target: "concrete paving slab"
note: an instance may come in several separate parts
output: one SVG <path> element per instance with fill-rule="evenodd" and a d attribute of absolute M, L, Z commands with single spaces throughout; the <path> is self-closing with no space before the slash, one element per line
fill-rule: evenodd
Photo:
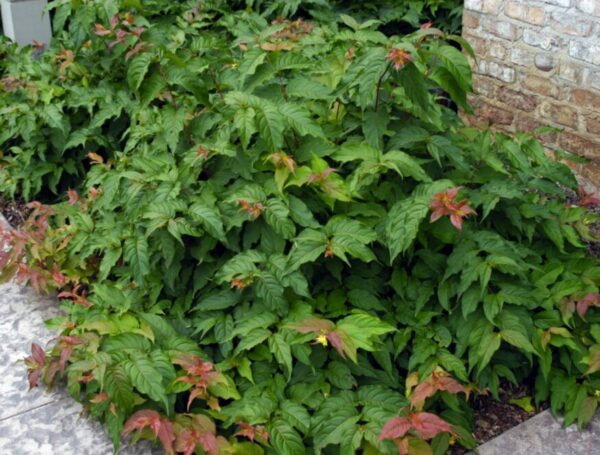
<path fill-rule="evenodd" d="M 113 454 L 113 447 L 102 425 L 98 422 L 81 416 L 82 407 L 69 398 L 65 398 L 48 404 L 5 420 L 0 421 L 0 452 L 4 455 L 22 455 L 29 454 L 52 455 L 74 455 L 78 454 L 93 455 L 108 455 Z M 147 455 L 163 453 L 159 450 L 153 451 L 148 444 L 139 444 L 132 447 L 127 447 L 119 453 L 126 455 Z"/>
<path fill-rule="evenodd" d="M 49 392 L 40 387 L 29 392 L 25 366 L 22 359 L 31 352 L 31 343 L 35 341 L 43 346 L 54 336 L 44 325 L 44 321 L 60 314 L 55 300 L 41 297 L 28 290 L 14 284 L 10 283 L 0 286 L 0 421 L 28 410 L 51 403 L 61 397 L 55 392 Z"/>
<path fill-rule="evenodd" d="M 597 414 L 587 428 L 581 433 L 575 425 L 564 429 L 560 420 L 555 419 L 549 411 L 544 411 L 510 430 L 480 446 L 474 453 L 481 455 L 589 455 L 600 454 L 600 413 Z"/>

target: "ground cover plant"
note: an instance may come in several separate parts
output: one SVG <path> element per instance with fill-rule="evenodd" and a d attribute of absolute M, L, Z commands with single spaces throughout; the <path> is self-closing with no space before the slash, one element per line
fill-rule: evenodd
<path fill-rule="evenodd" d="M 585 208 L 599 201 L 582 191 L 579 207 L 565 202 L 564 188 L 578 189 L 567 165 L 547 157 L 541 145 L 528 134 L 510 136 L 465 127 L 450 104 L 469 110 L 465 97 L 471 86 L 466 43 L 429 25 L 402 36 L 391 34 L 383 22 L 351 17 L 334 2 L 122 1 L 52 2 L 57 40 L 53 48 L 34 59 L 35 49 L 18 49 L 4 41 L 1 48 L 0 142 L 2 149 L 1 192 L 44 201 L 30 203 L 31 215 L 19 230 L 2 233 L 2 279 L 17 278 L 43 291 L 58 291 L 66 316 L 48 322 L 61 333 L 46 349 L 35 343 L 27 363 L 31 387 L 65 380 L 70 394 L 106 425 L 117 448 L 123 436 L 156 440 L 168 453 L 367 454 L 444 454 L 453 443 L 472 448 L 470 398 L 483 392 L 497 396 L 500 380 L 535 383 L 535 404 L 549 399 L 553 412 L 564 412 L 566 423 L 585 424 L 596 411 L 600 386 L 600 267 L 583 246 L 594 218 Z"/>

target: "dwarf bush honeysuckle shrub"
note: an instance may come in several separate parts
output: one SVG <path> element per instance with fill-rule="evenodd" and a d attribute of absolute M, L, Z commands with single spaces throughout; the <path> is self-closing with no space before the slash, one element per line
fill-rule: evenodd
<path fill-rule="evenodd" d="M 600 312 L 597 307 L 600 268 L 584 247 L 594 218 L 585 208 L 566 203 L 564 188 L 578 189 L 572 173 L 564 163 L 550 159 L 530 134 L 506 135 L 464 127 L 449 102 L 466 110 L 471 77 L 460 39 L 428 26 L 405 36 L 386 36 L 377 21 L 361 22 L 337 11 L 327 2 L 304 2 L 285 17 L 270 16 L 267 6 L 243 2 L 160 2 L 90 1 L 81 9 L 68 2 L 53 2 L 58 40 L 35 66 L 24 51 L 4 45 L 3 85 L 23 108 L 0 118 L 10 127 L 4 135 L 1 191 L 46 195 L 54 189 L 66 197 L 48 207 L 38 202 L 29 222 L 5 238 L 4 278 L 21 271 L 20 280 L 60 293 L 65 316 L 48 322 L 61 333 L 45 351 L 35 344 L 27 362 L 31 386 L 64 378 L 70 394 L 106 425 L 117 447 L 123 435 L 154 440 L 169 453 L 258 453 L 292 455 L 307 453 L 444 453 L 452 442 L 473 448 L 468 396 L 485 390 L 497 397 L 500 380 L 535 383 L 535 402 L 546 401 L 570 423 L 586 424 L 596 409 L 600 384 Z M 26 115 L 38 133 L 25 135 L 19 115 Z M 54 160 L 39 154 L 38 141 L 57 154 Z M 26 168 L 36 178 L 25 184 Z"/>

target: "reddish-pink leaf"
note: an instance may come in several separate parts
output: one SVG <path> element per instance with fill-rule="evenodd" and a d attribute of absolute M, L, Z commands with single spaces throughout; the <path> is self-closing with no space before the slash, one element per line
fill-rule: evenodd
<path fill-rule="evenodd" d="M 203 433 L 199 435 L 198 441 L 205 452 L 209 455 L 218 455 L 218 443 L 217 439 L 215 435 L 207 432 L 208 433 Z"/>
<path fill-rule="evenodd" d="M 181 452 L 185 455 L 193 455 L 198 439 L 198 432 L 191 429 L 185 429 L 178 434 L 175 443 L 175 449 L 177 452 Z"/>
<path fill-rule="evenodd" d="M 407 438 L 403 438 L 399 439 L 393 440 L 398 450 L 398 454 L 401 455 L 410 455 L 409 439 Z"/>
<path fill-rule="evenodd" d="M 457 381 L 452 377 L 447 375 L 436 375 L 436 379 L 438 390 L 446 391 L 453 394 L 463 393 L 467 394 L 467 390 L 462 384 Z"/>
<path fill-rule="evenodd" d="M 58 267 L 57 263 L 54 263 L 52 273 L 52 277 L 56 284 L 61 287 L 65 285 L 66 283 L 66 278 L 64 274 L 58 269 Z"/>
<path fill-rule="evenodd" d="M 175 442 L 175 437 L 172 424 L 169 419 L 165 417 L 161 419 L 159 429 L 157 435 L 163 446 L 167 455 L 174 455 L 173 445 L 174 440 Z"/>
<path fill-rule="evenodd" d="M 344 344 L 338 333 L 335 332 L 335 331 L 331 331 L 333 332 L 328 333 L 326 337 L 327 339 L 336 350 L 342 358 L 345 358 Z"/>
<path fill-rule="evenodd" d="M 451 222 L 458 230 L 462 230 L 462 223 L 464 218 L 471 214 L 475 214 L 475 212 L 468 204 L 468 200 L 458 201 L 454 200 L 458 194 L 460 187 L 454 187 L 443 192 L 437 193 L 433 196 L 430 206 L 432 212 L 430 222 L 434 222 L 443 216 L 449 215 Z"/>
<path fill-rule="evenodd" d="M 380 441 L 387 439 L 395 439 L 403 437 L 411 428 L 411 423 L 408 418 L 399 416 L 397 416 L 389 420 L 383 427 L 378 439 Z"/>
<path fill-rule="evenodd" d="M 127 421 L 123 430 L 123 435 L 126 436 L 136 430 L 140 430 L 147 427 L 150 427 L 155 436 L 158 436 L 161 425 L 161 421 L 159 413 L 153 410 L 140 410 L 133 414 Z"/>
<path fill-rule="evenodd" d="M 238 423 L 242 428 L 235 433 L 234 436 L 240 436 L 248 438 L 249 440 L 253 442 L 256 440 L 263 442 L 268 442 L 269 434 L 266 430 L 264 426 L 260 425 L 255 426 L 251 425 L 246 422 L 242 421 Z"/>
<path fill-rule="evenodd" d="M 307 180 L 307 183 L 310 184 L 317 182 L 317 183 L 321 183 L 325 181 L 329 175 L 337 171 L 337 170 L 338 169 L 329 167 L 320 173 L 316 174 L 310 175 Z"/>
<path fill-rule="evenodd" d="M 98 36 L 106 36 L 111 34 L 113 30 L 109 30 L 105 28 L 102 24 L 95 24 L 95 27 L 94 34 Z"/>
<path fill-rule="evenodd" d="M 443 432 L 452 433 L 452 429 L 449 423 L 434 414 L 426 412 L 422 412 L 418 413 L 409 413 L 409 417 L 410 425 L 420 437 L 427 440 L 433 438 L 438 434 Z"/>
<path fill-rule="evenodd" d="M 584 318 L 586 314 L 589 307 L 589 306 L 590 305 L 583 301 L 578 301 L 576 304 L 576 308 L 577 312 L 582 319 Z"/>
<path fill-rule="evenodd" d="M 102 402 L 110 399 L 110 398 L 106 392 L 102 392 L 92 397 L 94 398 L 90 399 L 90 402 L 94 404 L 98 404 L 102 403 Z"/>
<path fill-rule="evenodd" d="M 579 315 L 583 320 L 590 306 L 600 307 L 600 294 L 594 293 L 589 293 L 581 300 L 576 302 L 576 308 Z"/>
<path fill-rule="evenodd" d="M 197 398 L 205 398 L 207 393 L 206 388 L 196 387 L 190 393 L 188 400 L 187 407 L 188 412 L 190 408 L 193 401 Z"/>
<path fill-rule="evenodd" d="M 38 365 L 43 366 L 45 363 L 45 352 L 43 348 L 38 344 L 36 343 L 32 343 L 31 352 L 32 350 L 32 357 L 33 359 Z"/>
<path fill-rule="evenodd" d="M 42 371 L 40 368 L 33 368 L 28 370 L 28 374 L 29 390 L 30 390 L 38 386 L 40 377 L 41 377 Z"/>
<path fill-rule="evenodd" d="M 83 339 L 73 336 L 60 336 L 58 344 L 57 343 L 56 348 L 60 353 L 60 357 L 59 361 L 60 371 L 63 372 L 66 366 L 67 361 L 69 360 L 72 354 L 75 345 L 79 345 L 84 343 Z"/>
<path fill-rule="evenodd" d="M 216 427 L 214 422 L 208 417 L 204 415 L 200 414 L 193 414 L 189 416 L 191 416 L 192 420 L 192 427 L 193 429 L 202 433 L 208 432 L 214 434 L 216 433 Z"/>
<path fill-rule="evenodd" d="M 411 55 L 404 49 L 396 48 L 392 48 L 389 52 L 387 56 L 387 61 L 393 64 L 395 69 L 399 70 L 403 67 L 408 63 L 412 61 Z"/>
<path fill-rule="evenodd" d="M 125 56 L 125 61 L 126 61 L 130 60 L 133 56 L 139 53 L 146 45 L 146 43 L 142 42 L 138 42 L 135 47 L 128 51 Z"/>
<path fill-rule="evenodd" d="M 410 397 L 410 403 L 415 407 L 417 407 L 424 403 L 426 399 L 435 394 L 437 390 L 433 383 L 429 379 L 420 384 L 416 386 L 416 387 Z"/>
<path fill-rule="evenodd" d="M 76 190 L 70 189 L 67 191 L 68 199 L 68 205 L 72 206 L 78 202 L 79 202 L 80 198 L 80 197 Z"/>
<path fill-rule="evenodd" d="M 251 441 L 253 442 L 255 438 L 255 431 L 254 427 L 246 422 L 242 421 L 238 422 L 238 424 L 242 428 L 233 435 L 236 436 L 240 436 L 245 437 Z"/>
<path fill-rule="evenodd" d="M 450 217 L 451 222 L 454 227 L 459 230 L 463 229 L 462 228 L 462 218 L 459 216 L 455 214 L 451 214 Z"/>
<path fill-rule="evenodd" d="M 294 322 L 287 325 L 286 327 L 297 331 L 303 334 L 312 333 L 327 333 L 334 329 L 334 325 L 331 321 L 312 316 L 308 318 L 298 322 Z"/>
<path fill-rule="evenodd" d="M 118 13 L 115 13 L 110 19 L 111 29 L 113 29 L 118 25 L 119 21 L 119 17 Z"/>
<path fill-rule="evenodd" d="M 583 207 L 590 207 L 594 205 L 600 205 L 600 199 L 596 198 L 594 193 L 586 193 L 584 186 L 579 186 L 578 192 L 579 198 L 579 205 Z"/>
<path fill-rule="evenodd" d="M 44 378 L 46 383 L 49 384 L 53 383 L 54 378 L 60 369 L 60 366 L 58 361 L 51 361 L 45 370 Z"/>

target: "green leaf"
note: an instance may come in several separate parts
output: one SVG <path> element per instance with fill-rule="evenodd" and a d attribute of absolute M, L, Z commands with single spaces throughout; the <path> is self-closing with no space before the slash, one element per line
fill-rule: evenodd
<path fill-rule="evenodd" d="M 172 152 L 176 151 L 179 141 L 179 137 L 185 126 L 186 118 L 185 120 L 186 113 L 184 110 L 176 108 L 172 106 L 167 106 L 161 110 L 161 120 L 164 136 L 167 144 Z"/>
<path fill-rule="evenodd" d="M 245 107 L 237 110 L 234 119 L 234 124 L 240 136 L 242 146 L 245 150 L 247 148 L 252 136 L 257 132 L 256 117 L 256 111 L 250 107 Z"/>
<path fill-rule="evenodd" d="M 217 208 L 209 206 L 210 205 L 200 202 L 196 202 L 189 208 L 189 212 L 193 219 L 197 220 L 208 233 L 219 240 L 224 240 L 225 235 L 221 216 Z"/>
<path fill-rule="evenodd" d="M 433 104 L 430 102 L 428 89 L 423 76 L 415 64 L 411 63 L 403 67 L 398 73 L 397 78 L 399 83 L 404 89 L 405 93 L 412 104 L 412 110 L 414 114 L 429 121 L 429 112 L 433 109 Z"/>
<path fill-rule="evenodd" d="M 454 78 L 457 84 L 463 91 L 468 92 L 472 91 L 471 82 L 471 68 L 464 54 L 459 50 L 452 46 L 441 46 L 436 49 L 434 53 L 444 64 L 444 65 Z"/>
<path fill-rule="evenodd" d="M 272 335 L 269 339 L 269 349 L 274 355 L 278 363 L 283 366 L 286 373 L 288 380 L 291 376 L 292 368 L 292 358 L 290 345 L 286 342 L 282 336 L 276 333 Z"/>
<path fill-rule="evenodd" d="M 429 200 L 423 197 L 416 197 L 412 196 L 400 201 L 393 205 L 389 212 L 385 226 L 386 239 L 390 256 L 390 262 L 393 262 L 396 257 L 408 249 L 416 238 L 419 231 L 420 223 L 424 220 L 428 213 L 429 209 Z"/>
<path fill-rule="evenodd" d="M 309 262 L 313 262 L 325 252 L 327 242 L 327 238 L 324 233 L 311 229 L 304 229 L 294 241 L 289 257 L 288 262 L 289 269 L 292 271 L 296 270 L 303 264 Z"/>
<path fill-rule="evenodd" d="M 324 134 L 321 128 L 312 118 L 309 112 L 301 107 L 299 104 L 289 103 L 279 105 L 279 111 L 287 125 L 297 131 L 301 136 L 308 135 L 315 137 L 324 137 Z"/>
<path fill-rule="evenodd" d="M 283 238 L 288 239 L 292 238 L 295 234 L 295 226 L 289 216 L 290 215 L 288 207 L 284 203 L 284 202 L 278 199 L 269 199 L 267 202 L 264 213 L 265 220 L 277 233 L 283 236 Z"/>
<path fill-rule="evenodd" d="M 116 366 L 109 367 L 105 375 L 105 390 L 115 405 L 125 413 L 130 413 L 134 403 L 133 387 L 127 372 L 119 365 L 114 365 Z"/>
<path fill-rule="evenodd" d="M 288 97 L 294 97 L 310 99 L 318 99 L 323 100 L 331 98 L 331 89 L 318 82 L 303 76 L 299 76 L 289 81 L 287 87 Z"/>
<path fill-rule="evenodd" d="M 158 70 L 151 70 L 149 76 L 144 79 L 139 88 L 140 100 L 143 106 L 146 106 L 152 101 L 165 89 L 167 85 L 163 77 Z"/>
<path fill-rule="evenodd" d="M 344 163 L 359 160 L 378 162 L 381 158 L 381 152 L 376 148 L 364 142 L 344 144 L 334 151 L 331 157 L 335 160 Z"/>
<path fill-rule="evenodd" d="M 246 52 L 242 61 L 238 69 L 242 77 L 242 83 L 249 76 L 253 75 L 256 71 L 257 67 L 265 61 L 267 54 L 266 52 L 259 48 L 254 48 Z"/>
<path fill-rule="evenodd" d="M 222 290 L 215 293 L 210 294 L 203 298 L 201 298 L 194 308 L 195 311 L 208 311 L 221 310 L 232 307 L 238 303 L 240 299 L 239 293 L 229 290 Z"/>
<path fill-rule="evenodd" d="M 131 266 L 133 278 L 140 286 L 144 284 L 146 275 L 150 272 L 150 266 L 147 239 L 143 236 L 132 237 L 127 238 L 124 243 L 123 254 L 125 261 Z"/>
<path fill-rule="evenodd" d="M 387 112 L 383 110 L 375 111 L 370 110 L 364 113 L 362 127 L 365 138 L 369 145 L 379 150 L 383 149 L 383 137 L 387 129 L 389 121 L 389 116 Z"/>
<path fill-rule="evenodd" d="M 386 334 L 396 330 L 394 327 L 369 314 L 356 311 L 351 315 L 338 322 L 337 327 L 345 332 L 350 336 L 356 347 L 369 351 L 375 351 L 377 348 L 375 343 L 371 338 Z"/>
<path fill-rule="evenodd" d="M 280 402 L 280 407 L 281 417 L 303 434 L 309 432 L 310 422 L 310 415 L 304 406 L 294 401 L 288 400 Z"/>
<path fill-rule="evenodd" d="M 383 155 L 382 159 L 382 163 L 398 172 L 403 177 L 411 177 L 417 181 L 422 182 L 430 182 L 431 179 L 417 161 L 417 160 L 406 153 L 394 150 Z"/>
<path fill-rule="evenodd" d="M 266 143 L 268 148 L 271 152 L 276 152 L 280 150 L 283 144 L 283 139 L 284 121 L 280 112 L 275 106 L 267 102 L 261 102 L 256 116 L 258 129 L 260 136 Z"/>
<path fill-rule="evenodd" d="M 135 56 L 130 62 L 127 69 L 127 83 L 132 91 L 137 92 L 154 58 L 154 55 L 150 53 L 142 53 Z"/>
<path fill-rule="evenodd" d="M 287 303 L 284 299 L 283 295 L 284 289 L 280 282 L 272 273 L 263 270 L 258 278 L 255 287 L 257 297 L 262 300 L 267 307 L 272 310 L 281 312 L 281 310 L 287 307 Z"/>
<path fill-rule="evenodd" d="M 234 352 L 236 355 L 244 351 L 250 350 L 261 343 L 266 340 L 271 336 L 271 332 L 269 330 L 258 328 L 253 330 L 249 333 L 241 338 L 240 342 L 237 346 Z"/>
<path fill-rule="evenodd" d="M 492 357 L 496 351 L 500 348 L 501 342 L 501 333 L 496 333 L 490 330 L 485 333 L 479 344 L 478 350 L 477 350 L 479 358 L 478 375 L 488 365 Z"/>
<path fill-rule="evenodd" d="M 331 444 L 339 444 L 343 442 L 351 440 L 358 429 L 357 424 L 360 418 L 355 406 L 348 396 L 333 396 L 324 401 L 313 417 L 312 427 L 312 431 L 316 448 L 320 450 Z"/>
<path fill-rule="evenodd" d="M 304 445 L 300 436 L 291 425 L 281 418 L 277 418 L 272 421 L 268 428 L 269 434 L 269 440 L 277 454 L 284 455 L 305 455 L 306 451 Z"/>
<path fill-rule="evenodd" d="M 346 253 L 365 262 L 369 262 L 375 260 L 376 258 L 372 251 L 366 245 L 376 240 L 377 236 L 373 230 L 360 222 L 343 216 L 335 216 L 330 219 L 325 228 L 326 233 L 331 238 L 330 245 L 333 254 L 338 257 L 347 262 Z"/>
<path fill-rule="evenodd" d="M 357 386 L 357 383 L 352 374 L 350 368 L 343 363 L 338 361 L 332 361 L 325 372 L 325 376 L 330 383 L 336 387 L 343 390 L 349 390 Z"/>
<path fill-rule="evenodd" d="M 133 384 L 141 393 L 145 394 L 151 399 L 164 405 L 165 410 L 169 409 L 166 393 L 165 389 L 161 381 L 162 377 L 159 371 L 155 368 L 154 364 L 148 357 L 142 356 L 133 356 L 128 360 L 124 361 L 121 365 Z"/>

